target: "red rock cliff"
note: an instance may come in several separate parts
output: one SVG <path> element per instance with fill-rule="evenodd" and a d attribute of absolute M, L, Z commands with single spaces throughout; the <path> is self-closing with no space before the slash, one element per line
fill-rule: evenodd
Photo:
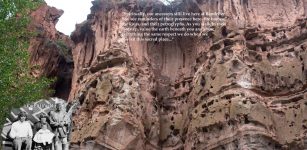
<path fill-rule="evenodd" d="M 306 0 L 194 0 L 177 0 L 170 6 L 165 6 L 159 0 L 145 1 L 126 0 L 122 1 L 104 0 L 95 0 L 87 21 L 78 25 L 76 30 L 71 37 L 75 44 L 72 51 L 74 63 L 72 86 L 69 99 L 80 99 L 83 105 L 74 117 L 75 125 L 71 140 L 73 149 L 251 149 L 307 149 L 306 136 L 307 119 L 305 115 L 307 108 L 306 80 L 307 76 L 306 65 L 307 60 Z M 227 26 L 216 30 L 209 37 L 189 38 L 178 38 L 171 42 L 132 42 L 122 35 L 125 13 L 137 10 L 144 11 L 151 10 L 157 12 L 176 11 L 212 12 L 217 11 L 224 12 L 228 18 Z"/>
<path fill-rule="evenodd" d="M 70 91 L 71 82 L 73 66 L 73 61 L 71 51 L 73 44 L 69 37 L 57 31 L 55 27 L 59 17 L 63 14 L 63 11 L 43 4 L 35 11 L 31 13 L 31 23 L 28 29 L 36 35 L 30 40 L 30 45 L 29 49 L 31 58 L 30 62 L 32 66 L 32 75 L 38 77 L 43 75 L 51 78 L 55 78 L 56 80 L 54 87 L 55 91 L 55 96 L 67 99 Z"/>

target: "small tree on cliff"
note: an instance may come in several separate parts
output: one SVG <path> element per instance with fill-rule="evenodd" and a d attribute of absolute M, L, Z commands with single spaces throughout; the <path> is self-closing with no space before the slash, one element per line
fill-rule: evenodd
<path fill-rule="evenodd" d="M 3 124 L 7 115 L 11 110 L 13 108 L 21 107 L 23 105 L 30 102 L 46 97 L 50 92 L 48 88 L 51 82 L 49 79 L 42 77 L 38 79 L 30 75 L 29 55 L 27 50 L 28 46 L 29 40 L 33 34 L 28 31 L 27 28 L 30 18 L 28 17 L 29 13 L 39 5 L 43 2 L 39 0 L 0 0 L 0 129 L 2 129 Z"/>

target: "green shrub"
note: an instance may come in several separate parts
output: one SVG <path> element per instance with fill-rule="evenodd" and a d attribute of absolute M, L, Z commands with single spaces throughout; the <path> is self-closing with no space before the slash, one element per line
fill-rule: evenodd
<path fill-rule="evenodd" d="M 65 58 L 66 62 L 72 62 L 73 60 L 72 56 L 71 55 L 71 48 L 68 47 L 66 43 L 65 45 L 65 42 L 61 40 L 57 40 L 59 41 L 56 41 L 56 45 L 59 50 L 59 54 Z"/>
<path fill-rule="evenodd" d="M 49 86 L 53 81 L 44 77 L 36 78 L 30 75 L 29 54 L 27 50 L 29 44 L 29 40 L 34 34 L 29 32 L 27 28 L 30 18 L 28 17 L 30 12 L 34 9 L 38 7 L 42 2 L 41 0 L 0 0 L 0 129 L 2 129 L 5 119 L 12 108 L 17 108 L 27 103 L 35 101 L 40 99 L 45 98 L 50 95 L 52 91 L 49 88 Z"/>

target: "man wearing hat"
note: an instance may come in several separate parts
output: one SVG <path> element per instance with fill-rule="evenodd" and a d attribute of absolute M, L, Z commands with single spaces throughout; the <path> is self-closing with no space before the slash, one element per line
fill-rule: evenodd
<path fill-rule="evenodd" d="M 66 110 L 65 105 L 64 103 L 58 103 L 57 102 L 55 111 L 51 111 L 50 114 L 50 124 L 53 129 L 54 135 L 55 133 L 54 145 L 54 149 L 57 150 L 67 150 L 69 149 L 68 134 L 69 130 L 68 128 L 70 120 L 69 120 L 65 117 L 67 114 Z"/>
<path fill-rule="evenodd" d="M 33 133 L 31 126 L 31 125 L 27 120 L 26 122 L 27 114 L 24 112 L 20 112 L 18 115 L 18 120 L 12 124 L 11 130 L 9 134 L 9 135 L 13 140 L 13 145 L 15 149 L 16 150 L 21 150 L 23 142 L 26 146 L 26 150 L 31 150 L 32 141 Z"/>

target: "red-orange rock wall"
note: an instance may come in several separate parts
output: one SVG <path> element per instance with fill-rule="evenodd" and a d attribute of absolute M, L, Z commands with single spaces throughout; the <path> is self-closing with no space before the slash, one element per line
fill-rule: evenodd
<path fill-rule="evenodd" d="M 70 99 L 78 99 L 82 100 L 82 106 L 74 118 L 76 125 L 72 137 L 72 149 L 79 149 L 190 149 L 301 149 L 306 148 L 306 103 L 306 38 L 306 1 L 300 0 L 210 0 L 176 1 L 173 6 L 181 11 L 207 11 L 212 12 L 217 11 L 224 12 L 228 18 L 227 25 L 224 29 L 216 29 L 209 38 L 178 38 L 171 42 L 132 42 L 122 35 L 125 12 L 139 10 L 171 11 L 170 6 L 166 6 L 158 1 L 113 1 L 101 0 L 93 2 L 92 11 L 87 21 L 79 25 L 71 37 L 75 44 L 73 51 L 74 69 Z"/>

